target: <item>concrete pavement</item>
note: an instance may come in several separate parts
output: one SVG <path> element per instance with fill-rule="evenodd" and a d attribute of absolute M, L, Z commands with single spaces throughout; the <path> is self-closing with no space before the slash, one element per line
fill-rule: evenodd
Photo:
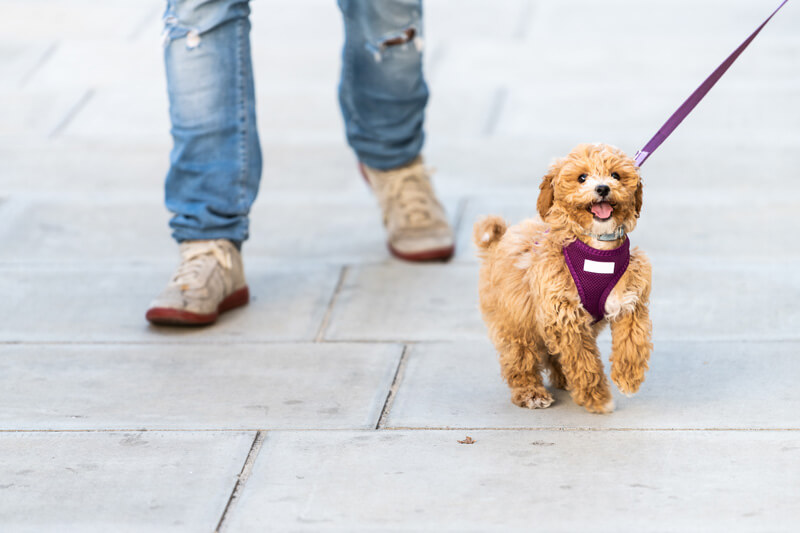
<path fill-rule="evenodd" d="M 630 238 L 653 258 L 654 355 L 643 390 L 631 399 L 618 394 L 615 414 L 590 416 L 561 392 L 548 410 L 526 411 L 512 405 L 477 309 L 477 264 L 469 237 L 477 215 L 500 212 L 513 222 L 533 215 L 539 179 L 551 160 L 580 142 L 605 141 L 634 153 L 714 67 L 775 7 L 769 1 L 426 0 L 426 69 L 431 88 L 426 155 L 459 237 L 457 257 L 448 264 L 408 265 L 386 253 L 378 209 L 359 177 L 344 141 L 335 93 L 342 30 L 334 0 L 253 1 L 253 47 L 265 170 L 244 255 L 253 301 L 205 330 L 148 327 L 143 312 L 177 264 L 177 248 L 170 239 L 161 195 L 170 141 L 160 42 L 161 0 L 0 0 L 0 456 L 0 531 L 75 531 L 793 531 L 800 517 L 800 280 L 800 255 L 792 234 L 800 207 L 800 33 L 800 9 L 790 1 L 706 99 L 644 167 L 645 202 L 640 226 Z M 607 358 L 611 339 L 604 333 L 600 343 Z"/>

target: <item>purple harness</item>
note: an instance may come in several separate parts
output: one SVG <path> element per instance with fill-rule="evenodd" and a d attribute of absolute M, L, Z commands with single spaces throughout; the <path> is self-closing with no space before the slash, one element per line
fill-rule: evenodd
<path fill-rule="evenodd" d="M 627 269 L 630 258 L 630 240 L 626 237 L 622 245 L 616 249 L 610 250 L 597 250 L 578 240 L 563 248 L 565 260 L 579 293 L 582 305 L 594 318 L 596 323 L 605 316 L 605 303 L 611 291 Z"/>

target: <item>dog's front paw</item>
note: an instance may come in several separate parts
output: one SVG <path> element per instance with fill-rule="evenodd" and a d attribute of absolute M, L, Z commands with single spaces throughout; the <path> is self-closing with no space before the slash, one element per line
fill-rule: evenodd
<path fill-rule="evenodd" d="M 603 388 L 588 392 L 581 393 L 578 391 L 572 391 L 573 399 L 577 404 L 582 406 L 589 412 L 597 414 L 608 414 L 614 411 L 615 405 L 610 392 L 606 386 Z"/>
<path fill-rule="evenodd" d="M 611 379 L 615 383 L 620 391 L 627 396 L 631 396 L 639 391 L 639 389 L 644 380 L 644 373 L 639 374 L 639 375 L 627 372 L 612 372 Z"/>
<path fill-rule="evenodd" d="M 531 409 L 536 409 L 547 408 L 552 404 L 554 400 L 550 394 L 546 389 L 514 389 L 512 392 L 512 402 L 518 406 Z"/>
<path fill-rule="evenodd" d="M 614 412 L 615 405 L 614 404 L 614 400 L 609 400 L 603 404 L 598 404 L 584 405 L 587 411 L 600 415 L 606 415 Z"/>
<path fill-rule="evenodd" d="M 614 412 L 615 406 L 613 399 L 610 399 L 604 403 L 592 402 L 584 404 L 584 408 L 590 412 L 596 414 L 608 414 Z"/>

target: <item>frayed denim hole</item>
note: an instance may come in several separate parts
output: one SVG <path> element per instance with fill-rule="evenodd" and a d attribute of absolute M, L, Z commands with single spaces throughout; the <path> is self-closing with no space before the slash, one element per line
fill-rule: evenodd
<path fill-rule="evenodd" d="M 417 27 L 417 24 L 411 24 L 399 31 L 390 32 L 383 35 L 379 38 L 374 40 L 367 40 L 365 47 L 376 63 L 383 61 L 385 54 L 396 51 L 407 52 L 411 46 L 417 54 L 421 54 L 424 47 L 424 41 L 420 32 Z"/>

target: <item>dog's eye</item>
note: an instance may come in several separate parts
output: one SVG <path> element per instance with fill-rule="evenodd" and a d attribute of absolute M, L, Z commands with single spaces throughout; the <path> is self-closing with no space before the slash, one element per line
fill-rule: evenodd
<path fill-rule="evenodd" d="M 583 183 L 585 182 L 587 177 L 588 177 L 586 173 L 582 174 L 578 177 L 578 181 L 581 183 Z"/>
<path fill-rule="evenodd" d="M 620 175 L 616 172 L 613 172 L 611 175 L 611 177 L 617 180 L 619 180 L 621 179 Z"/>

